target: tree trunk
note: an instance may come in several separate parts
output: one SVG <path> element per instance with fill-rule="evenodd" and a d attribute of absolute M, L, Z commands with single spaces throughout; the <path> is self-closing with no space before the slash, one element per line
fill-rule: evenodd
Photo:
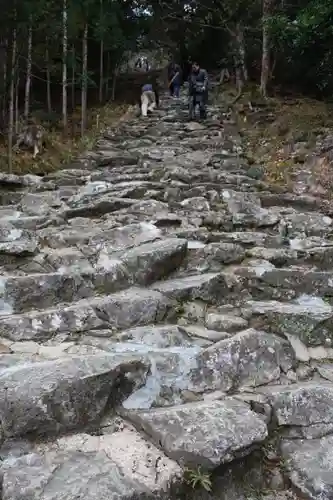
<path fill-rule="evenodd" d="M 19 93 L 20 83 L 20 79 L 19 70 L 18 72 L 16 82 L 15 102 L 15 113 L 14 111 L 15 119 L 15 132 L 16 136 L 19 132 L 20 126 L 19 105 Z"/>
<path fill-rule="evenodd" d="M 86 129 L 87 109 L 87 73 L 88 67 L 87 69 L 88 55 L 88 23 L 85 23 L 82 44 L 82 77 L 81 100 L 81 136 L 83 137 L 84 133 Z"/>
<path fill-rule="evenodd" d="M 12 172 L 13 160 L 13 151 L 12 153 L 13 145 L 14 120 L 15 92 L 15 70 L 16 62 L 17 40 L 17 33 L 15 27 L 12 34 L 12 44 L 11 67 L 11 78 L 10 82 L 9 103 L 9 113 L 8 136 L 8 168 L 10 173 Z"/>
<path fill-rule="evenodd" d="M 62 57 L 63 55 L 62 70 L 62 112 L 63 126 L 65 133 L 67 130 L 68 121 L 67 118 L 67 47 L 68 43 L 67 26 L 67 0 L 63 0 L 63 14 L 62 12 L 63 17 L 62 22 L 63 20 L 63 52 Z"/>
<path fill-rule="evenodd" d="M 99 102 L 102 103 L 103 101 L 103 91 L 104 71 L 104 59 L 103 61 L 104 55 L 104 43 L 102 39 L 100 42 L 100 71 L 99 78 L 100 76 L 99 85 Z"/>
<path fill-rule="evenodd" d="M 99 102 L 102 103 L 103 101 L 103 91 L 104 65 L 104 47 L 103 34 L 102 34 L 100 42 L 100 60 L 99 81 Z M 100 0 L 100 21 L 102 24 L 103 20 L 103 0 Z"/>
<path fill-rule="evenodd" d="M 75 88 L 76 68 L 76 59 L 75 48 L 73 45 L 72 50 L 72 66 L 71 85 L 71 93 L 72 109 L 74 112 L 76 103 L 75 102 Z"/>
<path fill-rule="evenodd" d="M 110 54 L 108 51 L 107 56 L 107 61 L 106 74 L 107 76 L 105 84 L 106 88 L 105 89 L 106 99 L 110 98 L 109 97 L 109 84 L 110 66 Z"/>
<path fill-rule="evenodd" d="M 248 81 L 248 72 L 246 64 L 246 54 L 244 36 L 243 28 L 241 24 L 237 23 L 234 29 L 229 31 L 231 38 L 231 49 L 235 70 L 236 87 L 239 95 L 241 94 L 245 83 Z"/>
<path fill-rule="evenodd" d="M 239 61 L 243 76 L 244 82 L 248 82 L 248 72 L 246 64 L 246 52 L 245 47 L 244 32 L 242 27 L 240 23 L 237 23 L 236 28 L 236 34 L 237 44 L 239 56 Z"/>
<path fill-rule="evenodd" d="M 51 88 L 51 76 L 50 61 L 48 45 L 48 38 L 46 41 L 46 51 L 45 55 L 46 61 L 46 87 L 47 107 L 48 113 L 52 113 Z"/>
<path fill-rule="evenodd" d="M 27 121 L 29 116 L 30 98 L 31 79 L 32 59 L 32 20 L 31 15 L 29 21 L 28 36 L 27 59 L 26 79 L 25 84 L 25 89 L 24 112 L 24 118 L 27 123 Z"/>
<path fill-rule="evenodd" d="M 270 37 L 268 21 L 269 21 L 271 14 L 272 4 L 272 0 L 263 0 L 262 23 L 262 54 L 261 77 L 260 92 L 265 99 L 267 96 L 267 86 L 269 78 L 270 70 Z"/>
<path fill-rule="evenodd" d="M 112 89 L 111 100 L 114 101 L 115 99 L 116 87 L 118 72 L 118 65 L 116 65 L 114 69 L 113 76 L 112 85 Z"/>
<path fill-rule="evenodd" d="M 5 39 L 5 56 L 3 66 L 3 95 L 2 108 L 2 112 L 3 122 L 5 123 L 7 116 L 7 99 L 8 95 L 7 88 L 7 79 L 8 81 L 7 74 L 7 68 L 8 48 L 8 41 L 9 40 Z"/>

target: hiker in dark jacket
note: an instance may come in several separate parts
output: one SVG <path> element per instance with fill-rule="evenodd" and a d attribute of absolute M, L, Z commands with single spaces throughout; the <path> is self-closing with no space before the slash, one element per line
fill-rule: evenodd
<path fill-rule="evenodd" d="M 172 76 L 170 81 L 172 85 L 172 93 L 171 95 L 174 97 L 179 98 L 180 94 L 180 88 L 182 83 L 181 70 L 180 66 L 176 63 L 173 67 Z M 171 93 L 171 89 L 170 88 L 170 93 Z"/>
<path fill-rule="evenodd" d="M 182 73 L 181 69 L 179 65 L 173 62 L 171 62 L 168 66 L 168 84 L 169 88 L 170 96 L 176 97 L 178 98 L 179 96 L 182 79 L 181 73 Z"/>
<path fill-rule="evenodd" d="M 167 69 L 168 79 L 168 86 L 170 94 L 171 97 L 173 94 L 173 84 L 172 79 L 174 75 L 174 70 L 175 64 L 172 60 L 168 65 Z"/>
<path fill-rule="evenodd" d="M 197 104 L 199 107 L 200 119 L 206 119 L 206 106 L 208 98 L 208 75 L 206 70 L 201 68 L 197 62 L 192 63 L 192 69 L 189 78 L 189 117 L 192 121 L 195 117 L 195 111 Z"/>

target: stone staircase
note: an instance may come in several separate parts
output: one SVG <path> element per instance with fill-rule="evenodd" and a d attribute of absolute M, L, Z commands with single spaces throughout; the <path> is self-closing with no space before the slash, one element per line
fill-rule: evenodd
<path fill-rule="evenodd" d="M 0 175 L 0 391 L 2 500 L 123 500 L 200 498 L 228 499 L 252 498 L 251 494 L 213 486 L 213 493 L 184 491 L 186 469 L 202 468 L 208 473 L 250 455 L 258 448 L 271 451 L 264 459 L 269 463 L 260 494 L 263 498 L 333 499 L 333 270 L 332 219 L 320 212 L 317 198 L 289 193 L 278 195 L 246 164 L 236 126 L 218 107 L 210 106 L 206 123 L 187 123 L 186 101 L 163 98 L 162 108 L 146 119 L 136 118 L 106 132 L 95 149 L 73 165 L 44 177 Z M 269 483 L 273 470 L 282 480 Z"/>

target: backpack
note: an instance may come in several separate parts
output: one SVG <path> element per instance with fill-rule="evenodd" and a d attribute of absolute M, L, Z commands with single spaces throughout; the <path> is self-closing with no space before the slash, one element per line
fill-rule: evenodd
<path fill-rule="evenodd" d="M 153 88 L 152 84 L 145 84 L 142 88 L 142 92 L 151 91 L 153 91 Z"/>
<path fill-rule="evenodd" d="M 205 90 L 204 86 L 204 82 L 195 82 L 194 89 L 196 93 L 200 94 L 204 92 Z"/>

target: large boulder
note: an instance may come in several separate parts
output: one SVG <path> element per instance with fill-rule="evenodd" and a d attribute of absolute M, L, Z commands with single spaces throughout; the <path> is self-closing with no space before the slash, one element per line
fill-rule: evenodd
<path fill-rule="evenodd" d="M 85 426 L 100 419 L 108 405 L 115 405 L 118 400 L 129 395 L 132 390 L 139 387 L 144 383 L 149 366 L 142 358 L 128 356 L 120 357 L 105 354 L 99 355 L 75 357 L 37 363 L 20 364 L 3 370 L 0 374 L 0 414 L 3 432 L 7 436 L 16 436 L 32 433 L 58 432 Z"/>

